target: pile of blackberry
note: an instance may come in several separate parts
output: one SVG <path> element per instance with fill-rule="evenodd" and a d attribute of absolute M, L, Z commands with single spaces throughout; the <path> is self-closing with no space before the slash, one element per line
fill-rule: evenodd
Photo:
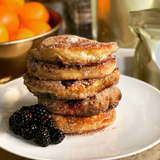
<path fill-rule="evenodd" d="M 21 109 L 14 112 L 13 115 L 10 116 L 9 121 L 9 125 L 11 129 L 13 132 L 14 133 L 21 136 L 25 139 L 29 140 L 33 140 L 40 146 L 45 147 L 52 143 L 53 144 L 58 144 L 62 142 L 65 137 L 65 136 L 61 130 L 55 129 L 55 124 L 53 120 L 54 119 L 49 118 L 49 113 L 44 106 L 37 104 L 29 106 L 23 106 Z"/>

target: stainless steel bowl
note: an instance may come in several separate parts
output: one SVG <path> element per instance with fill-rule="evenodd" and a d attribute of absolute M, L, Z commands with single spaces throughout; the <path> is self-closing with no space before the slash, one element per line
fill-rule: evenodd
<path fill-rule="evenodd" d="M 48 37 L 58 35 L 58 31 L 61 26 L 62 20 L 61 16 L 59 14 L 52 10 L 48 9 L 48 10 L 50 14 L 50 19 L 49 24 L 51 25 L 52 29 L 49 31 L 39 35 L 32 37 L 24 39 L 6 42 L 4 43 L 0 43 L 0 84 L 2 84 L 16 78 L 21 76 L 25 71 L 26 73 L 26 65 L 28 57 L 28 50 L 29 50 L 36 47 L 40 42 Z"/>

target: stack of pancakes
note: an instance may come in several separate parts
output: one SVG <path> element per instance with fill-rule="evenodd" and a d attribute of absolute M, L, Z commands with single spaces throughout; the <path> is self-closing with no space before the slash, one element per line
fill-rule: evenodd
<path fill-rule="evenodd" d="M 38 99 L 38 103 L 45 106 L 50 111 L 50 117 L 56 122 L 56 127 L 65 133 L 80 133 L 92 131 L 109 126 L 115 121 L 116 117 L 115 106 L 116 108 L 121 98 L 121 92 L 116 85 L 119 81 L 120 75 L 118 68 L 116 68 L 116 58 L 111 54 L 117 51 L 118 47 L 116 42 L 108 43 L 102 43 L 76 36 L 70 35 L 61 35 L 59 36 L 49 37 L 39 44 L 36 48 L 29 51 L 29 59 L 27 64 L 28 72 L 24 74 L 24 83 L 27 87 Z"/>

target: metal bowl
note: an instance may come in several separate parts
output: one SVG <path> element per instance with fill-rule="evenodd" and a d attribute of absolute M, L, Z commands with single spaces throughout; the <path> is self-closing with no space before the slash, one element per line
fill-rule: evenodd
<path fill-rule="evenodd" d="M 28 50 L 29 50 L 36 47 L 41 41 L 48 37 L 58 35 L 58 31 L 61 26 L 62 20 L 60 15 L 54 11 L 49 9 L 48 10 L 50 14 L 50 19 L 49 24 L 51 25 L 52 29 L 49 31 L 39 35 L 36 35 L 36 36 L 24 39 L 6 42 L 4 43 L 0 43 L 0 85 L 8 81 L 16 78 L 21 76 L 25 71 L 26 73 L 27 67 L 26 67 L 28 56 Z"/>

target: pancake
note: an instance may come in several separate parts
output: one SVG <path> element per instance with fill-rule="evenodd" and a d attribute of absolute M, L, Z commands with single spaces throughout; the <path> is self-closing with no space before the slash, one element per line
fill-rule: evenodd
<path fill-rule="evenodd" d="M 113 108 L 117 107 L 121 98 L 121 92 L 118 88 L 117 86 L 112 86 L 112 87 L 105 89 L 102 91 L 96 94 L 92 97 L 89 97 L 85 99 L 79 100 L 59 100 L 43 97 L 38 97 L 38 103 L 41 105 L 45 106 L 49 112 L 53 114 L 57 114 L 67 116 L 91 116 L 105 111 L 109 108 Z"/>
<path fill-rule="evenodd" d="M 118 69 L 117 68 L 110 74 L 102 78 L 97 79 L 93 79 L 74 81 L 61 81 L 45 80 L 41 80 L 35 77 L 31 76 L 30 76 L 28 72 L 24 74 L 23 79 L 24 77 L 24 84 L 26 85 L 30 92 L 32 92 L 35 96 L 50 97 L 53 99 L 71 99 L 69 100 L 76 99 L 82 99 L 93 96 L 98 92 L 99 92 L 106 88 L 116 84 L 119 82 L 120 74 Z"/>
<path fill-rule="evenodd" d="M 105 43 L 103 43 L 88 39 L 72 35 L 58 35 L 60 36 L 56 36 L 50 37 L 42 41 L 37 47 L 38 48 L 31 49 L 29 52 L 30 56 L 38 60 L 48 61 L 55 62 L 59 61 L 63 63 L 65 65 L 74 65 L 72 64 L 80 65 L 84 65 L 99 64 L 107 61 L 109 55 L 110 55 L 115 52 L 116 52 L 119 47 L 117 46 L 117 42 Z"/>
<path fill-rule="evenodd" d="M 38 61 L 34 59 L 31 57 L 29 57 L 27 64 L 29 74 L 32 76 L 38 77 L 39 79 L 62 80 L 78 80 L 87 79 L 100 78 L 110 74 L 116 67 L 116 60 L 115 56 L 110 56 L 107 62 L 101 64 L 89 66 L 77 66 L 75 65 L 71 66 L 67 66 L 50 63 L 48 63 L 44 61 Z"/>
<path fill-rule="evenodd" d="M 79 133 L 92 132 L 99 129 L 102 129 L 109 126 L 113 124 L 116 118 L 116 113 L 115 109 L 110 109 L 106 111 L 93 116 L 86 117 L 68 116 L 57 115 L 51 114 L 50 117 L 51 118 L 53 119 L 55 123 L 57 128 L 59 129 L 64 133 L 68 134 Z"/>

